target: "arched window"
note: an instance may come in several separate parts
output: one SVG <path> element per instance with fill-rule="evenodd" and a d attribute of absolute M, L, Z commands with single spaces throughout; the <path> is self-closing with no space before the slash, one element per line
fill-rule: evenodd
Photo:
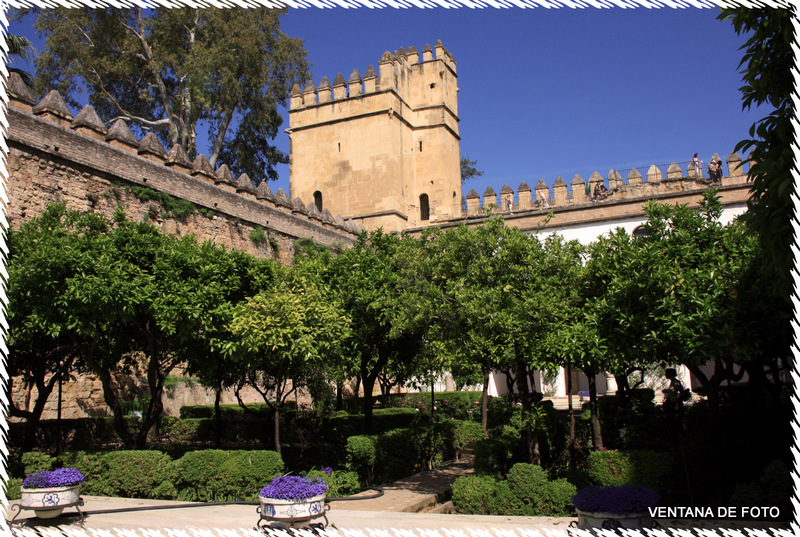
<path fill-rule="evenodd" d="M 420 218 L 423 222 L 429 220 L 430 215 L 429 204 L 429 199 L 427 194 L 422 194 L 419 199 L 420 203 L 419 202 L 420 210 Z"/>
<path fill-rule="evenodd" d="M 318 211 L 322 212 L 323 208 L 323 204 L 322 195 L 320 191 L 315 191 L 313 195 L 314 199 L 314 203 Z"/>

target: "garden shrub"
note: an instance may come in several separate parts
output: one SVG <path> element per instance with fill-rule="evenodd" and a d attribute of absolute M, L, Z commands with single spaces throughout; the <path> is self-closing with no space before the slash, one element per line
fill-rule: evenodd
<path fill-rule="evenodd" d="M 659 443 L 659 432 L 664 428 L 661 420 L 662 416 L 654 401 L 654 391 L 650 389 L 637 389 L 632 391 L 626 396 L 620 394 L 614 395 L 609 395 L 598 398 L 598 406 L 605 447 L 619 449 L 643 449 L 657 447 Z"/>
<path fill-rule="evenodd" d="M 568 516 L 573 512 L 571 501 L 572 496 L 577 492 L 577 488 L 565 479 L 549 480 L 546 472 L 541 466 L 527 463 L 517 463 L 509 471 L 507 478 L 508 485 L 512 494 L 522 505 L 522 514 L 526 516 Z"/>
<path fill-rule="evenodd" d="M 176 483 L 179 489 L 179 499 L 186 501 L 195 501 L 210 502 L 223 500 L 214 496 L 214 484 L 220 478 L 219 470 L 223 462 L 229 457 L 229 451 L 210 449 L 188 452 L 175 462 L 178 477 Z"/>
<path fill-rule="evenodd" d="M 472 475 L 459 477 L 452 483 L 452 500 L 457 513 L 486 515 L 490 514 L 491 509 L 490 500 L 494 495 L 496 488 L 497 479 L 490 475 Z"/>
<path fill-rule="evenodd" d="M 284 464 L 281 455 L 275 451 L 257 450 L 237 450 L 229 451 L 226 458 L 220 465 L 218 471 L 218 478 L 210 485 L 215 498 L 224 498 L 231 501 L 254 501 L 258 499 L 258 492 L 275 478 L 284 472 Z"/>
<path fill-rule="evenodd" d="M 390 481 L 413 474 L 418 467 L 419 460 L 430 456 L 432 452 L 419 453 L 415 451 L 420 448 L 419 444 L 425 441 L 429 434 L 431 439 L 435 438 L 432 430 L 425 429 L 415 432 L 411 429 L 397 429 L 378 435 L 376 443 L 377 459 L 375 480 L 379 482 Z"/>
<path fill-rule="evenodd" d="M 177 474 L 172 459 L 167 455 L 158 451 L 146 450 L 138 451 L 134 450 L 110 452 L 102 455 L 100 461 L 104 468 L 100 475 L 93 476 L 98 490 L 95 494 L 134 498 L 167 499 L 176 499 L 177 491 L 174 484 Z"/>
<path fill-rule="evenodd" d="M 778 459 L 769 463 L 764 469 L 759 479 L 742 483 L 736 485 L 728 503 L 734 506 L 742 507 L 747 506 L 777 506 L 780 510 L 779 519 L 784 520 L 791 519 L 792 513 L 791 499 L 793 495 L 793 485 L 789 469 L 783 461 Z"/>
<path fill-rule="evenodd" d="M 609 450 L 593 451 L 587 459 L 587 473 L 592 484 L 596 486 L 617 486 L 627 484 L 639 484 L 655 490 L 661 493 L 667 488 L 671 477 L 674 473 L 674 458 L 669 452 L 641 450 L 621 451 Z"/>
<path fill-rule="evenodd" d="M 377 436 L 358 435 L 347 438 L 347 468 L 352 471 L 356 472 L 362 482 L 367 486 L 371 486 L 374 476 L 374 471 L 377 460 Z"/>
<path fill-rule="evenodd" d="M 509 471 L 507 477 L 508 483 L 513 494 L 526 504 L 534 504 L 539 496 L 539 490 L 548 483 L 548 477 L 546 472 L 541 466 L 528 463 L 516 463 Z"/>
<path fill-rule="evenodd" d="M 452 495 L 454 507 L 458 513 L 486 515 L 505 515 L 509 516 L 522 515 L 524 510 L 524 505 L 511 491 L 508 483 L 490 475 L 472 475 L 457 477 L 452 486 Z"/>
<path fill-rule="evenodd" d="M 474 449 L 474 467 L 476 472 L 486 474 L 500 473 L 505 471 L 507 467 L 512 454 L 510 452 L 506 443 L 497 438 L 487 438 L 477 442 Z"/>
<path fill-rule="evenodd" d="M 571 501 L 572 497 L 577 493 L 577 487 L 564 478 L 560 478 L 546 483 L 540 490 L 535 500 L 535 516 L 572 516 L 574 513 L 574 508 Z"/>
<path fill-rule="evenodd" d="M 308 472 L 308 477 L 315 477 L 324 479 L 329 488 L 327 495 L 328 498 L 335 498 L 349 496 L 357 493 L 361 491 L 358 473 L 351 471 L 332 470 L 329 474 L 320 470 L 312 470 Z"/>
<path fill-rule="evenodd" d="M 188 445 L 207 442 L 214 437 L 214 418 L 193 418 L 181 419 L 168 416 L 163 416 L 159 426 L 160 435 L 168 444 Z"/>
<path fill-rule="evenodd" d="M 14 478 L 12 477 L 3 483 L 5 498 L 8 500 L 19 500 L 21 497 L 21 492 L 20 488 L 23 480 L 22 478 Z"/>
<path fill-rule="evenodd" d="M 107 467 L 102 461 L 103 453 L 99 452 L 71 451 L 62 453 L 57 457 L 59 466 L 77 468 L 86 478 L 82 485 L 81 490 L 83 494 L 92 495 L 107 495 L 103 488 L 102 479 Z"/>
<path fill-rule="evenodd" d="M 460 451 L 464 449 L 471 444 L 477 443 L 484 438 L 484 431 L 480 423 L 472 421 L 456 420 L 450 423 L 452 428 L 451 439 L 452 448 L 457 458 Z"/>
<path fill-rule="evenodd" d="M 27 476 L 40 471 L 53 469 L 56 459 L 48 454 L 40 452 L 25 452 L 20 457 L 20 461 L 23 467 L 24 475 Z"/>

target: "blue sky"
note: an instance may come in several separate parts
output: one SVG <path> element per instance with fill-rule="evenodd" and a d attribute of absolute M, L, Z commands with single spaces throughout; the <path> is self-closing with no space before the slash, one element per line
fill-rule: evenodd
<path fill-rule="evenodd" d="M 541 178 L 550 185 L 560 176 L 569 184 L 576 173 L 587 181 L 594 170 L 606 178 L 611 168 L 621 170 L 637 167 L 644 176 L 649 165 L 688 161 L 696 151 L 706 163 L 715 152 L 725 159 L 739 141 L 748 137 L 748 127 L 768 113 L 765 109 L 742 111 L 738 66 L 746 37 L 737 36 L 730 23 L 716 20 L 717 8 L 689 8 L 677 9 L 543 9 L 365 9 L 294 9 L 283 18 L 282 29 L 286 34 L 304 39 L 316 85 L 324 75 L 331 81 L 340 71 L 347 79 L 354 68 L 363 75 L 369 65 L 376 67 L 383 52 L 441 42 L 456 58 L 458 75 L 461 154 L 475 161 L 485 175 L 464 183 L 464 194 L 474 187 L 481 195 L 488 185 L 498 191 L 506 183 L 516 190 L 523 180 L 532 188 Z M 10 32 L 41 40 L 30 29 L 31 20 L 10 24 Z M 288 166 L 279 166 L 280 179 L 272 189 L 289 187 Z M 289 142 L 283 128 L 276 145 L 288 153 Z M 288 113 L 284 113 L 284 128 L 288 127 Z"/>

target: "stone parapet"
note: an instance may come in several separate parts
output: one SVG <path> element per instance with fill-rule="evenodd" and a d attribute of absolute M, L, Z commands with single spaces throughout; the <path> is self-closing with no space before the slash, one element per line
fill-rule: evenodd
<path fill-rule="evenodd" d="M 64 200 L 72 209 L 113 212 L 123 191 L 129 186 L 146 187 L 192 203 L 200 212 L 185 222 L 163 218 L 163 213 L 152 209 L 153 202 L 143 204 L 129 195 L 124 207 L 129 216 L 148 218 L 168 232 L 180 234 L 193 233 L 202 239 L 209 239 L 256 255 L 277 257 L 282 262 L 290 262 L 293 242 L 298 238 L 311 238 L 325 246 L 352 244 L 361 228 L 334 217 L 324 224 L 300 211 L 286 213 L 276 206 L 271 196 L 261 196 L 245 174 L 237 181 L 224 163 L 215 171 L 201 154 L 192 165 L 183 150 L 174 148 L 168 154 L 152 133 L 139 142 L 124 122 L 118 121 L 106 134 L 94 110 L 89 105 L 73 120 L 68 110 L 62 110 L 60 94 L 51 92 L 44 103 L 26 109 L 27 102 L 11 103 L 6 112 L 9 126 L 6 136 L 9 151 L 7 191 L 10 199 L 7 215 L 11 227 L 19 226 L 24 220 L 38 216 L 49 203 Z M 249 240 L 249 231 L 261 226 L 282 238 L 281 254 Z"/>
<path fill-rule="evenodd" d="M 489 187 L 485 190 L 483 205 L 474 189 L 467 195 L 461 218 L 483 215 L 490 209 L 493 215 L 517 212 L 526 210 L 551 209 L 563 207 L 585 207 L 589 204 L 612 204 L 619 201 L 658 198 L 677 192 L 697 192 L 713 186 L 718 187 L 747 185 L 750 161 L 743 162 L 737 153 L 733 152 L 726 158 L 729 174 L 723 176 L 721 183 L 714 183 L 696 175 L 690 166 L 683 170 L 675 161 L 669 165 L 652 165 L 648 167 L 644 178 L 638 169 L 624 170 L 627 174 L 624 180 L 618 170 L 610 170 L 606 182 L 598 172 L 593 172 L 587 184 L 580 175 L 575 175 L 569 184 L 560 176 L 554 181 L 552 189 L 541 179 L 536 183 L 535 195 L 531 196 L 531 189 L 524 181 L 517 190 L 519 203 L 513 203 L 514 192 L 508 185 L 504 186 L 500 196 L 496 196 L 493 189 Z M 605 198 L 593 195 L 598 184 L 603 184 L 609 190 Z M 711 160 L 721 160 L 716 153 Z"/>

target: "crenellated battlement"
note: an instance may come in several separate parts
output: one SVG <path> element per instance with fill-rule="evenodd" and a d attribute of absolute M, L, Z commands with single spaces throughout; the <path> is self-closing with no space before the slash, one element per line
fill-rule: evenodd
<path fill-rule="evenodd" d="M 8 186 L 10 193 L 9 219 L 13 225 L 16 220 L 34 216 L 43 208 L 40 204 L 67 199 L 74 208 L 81 210 L 96 209 L 96 204 L 108 197 L 100 190 L 122 184 L 150 188 L 189 202 L 213 216 L 186 226 L 184 230 L 259 255 L 267 254 L 267 247 L 256 247 L 243 231 L 264 228 L 285 239 L 282 261 L 287 261 L 293 239 L 309 237 L 324 245 L 345 244 L 353 241 L 364 227 L 325 210 L 320 212 L 312 201 L 308 203 L 298 197 L 291 199 L 281 188 L 274 194 L 264 181 L 257 188 L 246 174 L 235 177 L 227 165 L 222 164 L 215 170 L 206 156 L 201 154 L 191 161 L 181 146 L 175 145 L 167 152 L 153 132 L 138 140 L 123 120 L 117 120 L 108 129 L 90 104 L 73 117 L 57 90 L 52 91 L 36 104 L 27 87 L 15 72 L 7 80 L 9 127 L 7 137 L 11 150 L 11 175 Z M 275 247 L 269 247 L 269 255 L 277 255 Z M 148 207 L 144 207 L 145 213 L 159 214 Z"/>
<path fill-rule="evenodd" d="M 598 172 L 594 171 L 587 182 L 579 175 L 575 175 L 569 184 L 561 177 L 556 178 L 551 189 L 542 178 L 536 184 L 533 189 L 524 181 L 515 192 L 506 184 L 497 194 L 492 187 L 487 187 L 482 196 L 473 188 L 466 194 L 462 210 L 462 217 L 482 215 L 490 208 L 496 214 L 577 206 L 588 204 L 606 204 L 642 198 L 653 198 L 675 193 L 703 190 L 712 184 L 705 169 L 696 170 L 691 162 L 679 163 L 674 162 L 669 165 L 651 165 L 645 169 L 644 175 L 636 168 L 625 170 L 610 170 L 605 180 Z M 716 186 L 744 185 L 748 179 L 747 171 L 752 164 L 749 160 L 744 162 L 736 152 L 731 152 L 726 161 L 728 172 Z M 595 195 L 596 189 L 601 184 L 608 190 L 603 194 Z M 718 154 L 714 154 L 708 162 L 722 161 Z"/>
<path fill-rule="evenodd" d="M 332 84 L 327 76 L 323 76 L 317 87 L 312 80 L 307 81 L 302 89 L 299 84 L 295 84 L 290 93 L 290 111 L 298 110 L 303 108 L 342 102 L 350 99 L 372 96 L 392 90 L 412 108 L 444 102 L 453 109 L 453 113 L 457 115 L 456 100 L 443 95 L 444 84 L 437 84 L 437 78 L 444 79 L 443 73 L 437 71 L 437 68 L 446 68 L 454 77 L 456 73 L 456 63 L 452 54 L 446 50 L 440 40 L 436 43 L 435 50 L 426 44 L 421 55 L 413 45 L 407 49 L 402 48 L 392 53 L 386 51 L 378 62 L 379 68 L 377 73 L 372 65 L 368 66 L 362 79 L 358 69 L 354 69 L 346 81 L 342 72 L 336 75 Z M 439 91 L 420 91 L 426 83 L 428 90 L 438 89 Z"/>

